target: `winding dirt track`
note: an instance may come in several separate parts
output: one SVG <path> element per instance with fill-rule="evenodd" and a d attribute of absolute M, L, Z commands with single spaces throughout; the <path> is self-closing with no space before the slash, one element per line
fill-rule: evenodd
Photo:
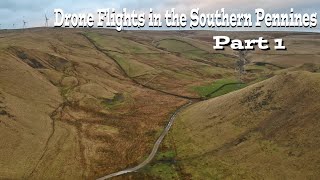
<path fill-rule="evenodd" d="M 179 108 L 174 112 L 170 118 L 169 122 L 165 129 L 163 131 L 160 136 L 155 143 L 151 152 L 147 158 L 141 163 L 134 167 L 125 169 L 118 172 L 113 173 L 102 177 L 96 180 L 103 180 L 126 174 L 129 173 L 137 171 L 142 168 L 146 166 L 149 162 L 150 163 L 155 156 L 158 150 L 160 145 L 172 126 L 175 120 L 178 113 L 185 108 L 193 104 L 193 101 L 188 101 L 190 102 L 186 104 Z"/>

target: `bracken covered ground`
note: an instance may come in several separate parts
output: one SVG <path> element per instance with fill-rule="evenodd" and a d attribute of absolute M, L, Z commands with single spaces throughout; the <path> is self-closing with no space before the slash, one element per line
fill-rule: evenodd
<path fill-rule="evenodd" d="M 234 69 L 235 54 L 229 49 L 221 53 L 212 49 L 212 35 L 219 35 L 223 32 L 194 31 L 176 32 L 154 31 L 127 31 L 120 33 L 110 30 L 88 30 L 37 28 L 22 30 L 0 31 L 0 179 L 93 179 L 135 165 L 144 160 L 150 151 L 155 140 L 166 125 L 171 114 L 190 99 L 195 100 L 218 96 L 240 88 L 238 87 L 228 87 L 229 82 L 238 82 Z M 244 87 L 281 73 L 290 73 L 279 77 L 291 76 L 312 79 L 312 75 L 291 75 L 290 71 L 305 70 L 319 72 L 318 61 L 319 48 L 315 48 L 319 40 L 316 34 L 276 33 L 261 33 L 271 38 L 282 37 L 288 38 L 288 52 L 262 52 L 250 53 L 251 63 L 246 67 L 247 73 L 243 79 Z M 195 168 L 201 155 L 206 149 L 206 145 L 200 144 L 202 140 L 210 138 L 213 145 L 218 143 L 209 136 L 202 135 L 199 142 L 202 150 L 198 152 L 183 154 L 184 140 L 179 134 L 197 133 L 198 128 L 191 132 L 185 130 L 178 121 L 171 138 L 166 139 L 155 162 L 140 173 L 119 178 L 158 178 L 167 179 L 169 175 L 175 178 L 201 177 L 183 162 L 190 162 L 184 159 L 194 154 L 194 161 Z M 225 35 L 244 38 L 262 35 L 259 33 L 233 33 L 229 32 Z M 157 161 L 166 162 L 179 157 L 179 166 L 158 164 Z M 210 114 L 193 106 L 196 111 L 203 112 L 196 118 L 205 117 Z M 224 85 L 227 86 L 212 96 L 212 92 Z M 309 64 L 304 64 L 305 60 L 298 57 L 307 55 Z M 271 100 L 268 105 L 277 102 L 277 98 Z M 240 109 L 233 109 L 229 109 L 241 114 Z M 286 60 L 273 61 L 273 57 Z M 247 97 L 238 92 L 240 98 Z M 188 122 L 188 116 L 181 120 Z M 301 45 L 309 47 L 301 50 Z M 252 89 L 250 85 L 245 91 Z M 289 53 L 295 51 L 295 56 Z M 272 86 L 281 86 L 279 83 Z M 227 135 L 225 141 L 229 140 Z M 307 100 L 302 98 L 302 102 Z"/>

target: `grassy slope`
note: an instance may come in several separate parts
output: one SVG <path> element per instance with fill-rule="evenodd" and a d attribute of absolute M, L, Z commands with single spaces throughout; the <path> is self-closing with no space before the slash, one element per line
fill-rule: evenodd
<path fill-rule="evenodd" d="M 205 48 L 199 45 L 197 41 L 191 41 L 190 39 L 176 38 L 178 39 L 171 38 L 173 39 L 163 39 L 157 42 L 157 47 L 165 50 L 171 52 L 176 53 L 186 58 L 201 62 L 205 62 L 221 67 L 233 67 L 234 63 L 233 58 L 232 58 L 221 53 L 214 53 L 209 51 Z"/>
<path fill-rule="evenodd" d="M 312 74 L 308 72 L 292 72 L 287 74 L 283 74 L 236 92 L 191 106 L 180 115 L 173 128 L 172 136 L 176 143 L 179 164 L 196 179 L 204 177 L 211 179 L 238 178 L 287 178 L 291 179 L 312 178 L 319 178 L 319 145 L 319 121 L 320 115 L 317 110 L 319 105 L 320 74 Z"/>

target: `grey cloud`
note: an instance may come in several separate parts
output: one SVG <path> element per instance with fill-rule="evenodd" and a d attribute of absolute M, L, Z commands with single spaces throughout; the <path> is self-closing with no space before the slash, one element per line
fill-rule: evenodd
<path fill-rule="evenodd" d="M 6 9 L 14 12 L 19 11 L 24 11 L 28 12 L 33 11 L 40 10 L 46 7 L 54 1 L 48 0 L 28 0 L 24 1 L 18 0 L 13 0 L 7 1 L 9 0 L 3 0 L 5 1 L 0 1 L 0 10 L 2 9 Z"/>

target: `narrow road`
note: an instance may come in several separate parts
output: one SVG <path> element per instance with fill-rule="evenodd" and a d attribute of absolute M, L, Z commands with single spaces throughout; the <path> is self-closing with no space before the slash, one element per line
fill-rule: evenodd
<path fill-rule="evenodd" d="M 171 116 L 168 124 L 161 134 L 160 136 L 155 143 L 151 152 L 147 158 L 143 162 L 136 166 L 131 168 L 125 169 L 121 171 L 110 174 L 105 176 L 98 179 L 96 180 L 103 180 L 118 176 L 133 172 L 137 171 L 142 168 L 146 166 L 149 162 L 150 163 L 155 156 L 158 150 L 160 145 L 164 138 L 168 133 L 175 120 L 178 113 L 185 108 L 189 106 L 194 102 L 192 101 L 188 101 L 190 102 L 186 104 L 181 107 L 174 112 L 172 116 Z"/>

